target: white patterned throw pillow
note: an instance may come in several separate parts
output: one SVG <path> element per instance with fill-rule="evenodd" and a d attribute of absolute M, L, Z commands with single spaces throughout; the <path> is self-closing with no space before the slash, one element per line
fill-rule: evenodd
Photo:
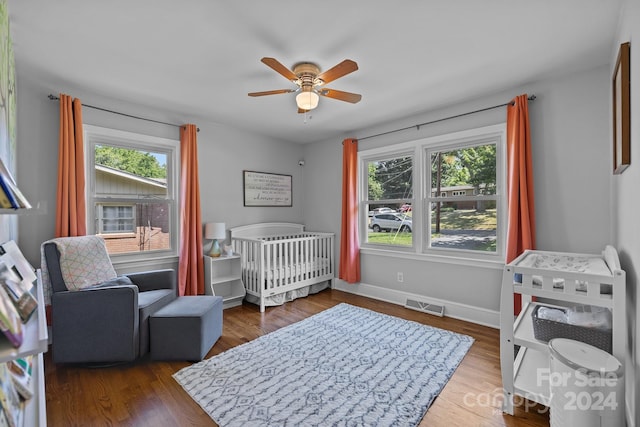
<path fill-rule="evenodd" d="M 73 237 L 54 239 L 60 253 L 60 266 L 63 277 L 68 290 L 80 290 L 98 284 L 116 277 L 117 275 L 113 267 L 103 239 L 98 236 L 87 236 Z"/>

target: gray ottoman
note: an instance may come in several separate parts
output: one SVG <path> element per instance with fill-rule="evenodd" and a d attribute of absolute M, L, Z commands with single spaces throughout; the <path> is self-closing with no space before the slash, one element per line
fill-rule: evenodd
<path fill-rule="evenodd" d="M 150 322 L 150 338 L 151 358 L 155 360 L 178 360 L 197 361 L 202 360 L 221 335 L 223 319 L 222 313 L 223 299 L 218 296 L 206 296 L 183 296 L 178 298 L 151 315 Z"/>

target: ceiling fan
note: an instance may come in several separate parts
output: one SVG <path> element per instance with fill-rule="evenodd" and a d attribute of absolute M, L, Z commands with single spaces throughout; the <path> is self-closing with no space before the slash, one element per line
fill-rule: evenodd
<path fill-rule="evenodd" d="M 320 73 L 320 69 L 316 64 L 308 62 L 302 62 L 295 65 L 292 71 L 273 58 L 267 57 L 263 57 L 261 61 L 299 87 L 292 89 L 284 89 L 249 93 L 248 95 L 254 97 L 269 95 L 297 92 L 296 101 L 298 108 L 298 113 L 304 113 L 318 107 L 319 96 L 323 96 L 352 103 L 356 103 L 360 101 L 362 96 L 358 94 L 336 90 L 324 87 L 324 85 L 357 70 L 358 66 L 354 61 L 347 59 L 324 72 Z"/>

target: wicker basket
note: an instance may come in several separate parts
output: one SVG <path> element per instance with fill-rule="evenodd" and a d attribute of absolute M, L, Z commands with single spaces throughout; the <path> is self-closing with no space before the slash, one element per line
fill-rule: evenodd
<path fill-rule="evenodd" d="M 535 338 L 541 341 L 547 342 L 553 338 L 566 338 L 590 344 L 611 354 L 612 350 L 612 331 L 580 326 L 538 318 L 538 309 L 543 306 L 538 304 L 532 312 L 533 328 Z"/>

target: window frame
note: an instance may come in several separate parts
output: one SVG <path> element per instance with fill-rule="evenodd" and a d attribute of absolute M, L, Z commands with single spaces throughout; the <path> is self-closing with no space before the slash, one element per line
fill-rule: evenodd
<path fill-rule="evenodd" d="M 506 209 L 504 205 L 506 166 L 504 153 L 506 148 L 506 123 L 503 127 L 504 132 L 492 132 L 486 133 L 480 129 L 469 130 L 457 138 L 431 144 L 423 145 L 423 150 L 425 170 L 423 174 L 425 191 L 423 198 L 424 206 L 425 224 L 429 230 L 424 234 L 424 252 L 442 254 L 450 252 L 458 256 L 480 259 L 500 257 L 504 260 L 504 237 L 506 233 L 506 226 L 502 226 L 506 219 Z M 431 215 L 430 206 L 432 202 L 449 202 L 482 201 L 496 201 L 496 252 L 487 252 L 469 249 L 456 249 L 431 247 L 431 221 L 426 219 L 426 215 Z M 494 142 L 496 146 L 496 193 L 491 195 L 478 195 L 474 192 L 470 195 L 455 195 L 453 190 L 447 195 L 438 197 L 431 194 L 436 191 L 431 185 L 431 176 L 430 162 L 432 153 L 440 151 L 449 151 L 493 144 Z M 475 136 L 473 131 L 479 131 Z"/>
<path fill-rule="evenodd" d="M 489 264 L 504 264 L 507 220 L 506 171 L 506 123 L 492 125 L 428 137 L 392 145 L 360 151 L 358 155 L 359 173 L 359 200 L 360 204 L 359 228 L 362 253 L 384 253 L 390 255 L 397 254 L 412 258 L 483 266 Z M 424 216 L 430 214 L 431 172 L 429 153 L 434 150 L 447 151 L 465 146 L 474 146 L 481 145 L 487 143 L 496 142 L 496 193 L 495 197 L 497 214 L 496 235 L 497 243 L 495 252 L 429 247 L 431 221 Z M 371 161 L 397 157 L 413 153 L 413 192 L 412 215 L 413 230 L 424 230 L 429 228 L 428 232 L 413 232 L 413 247 L 374 244 L 366 242 L 368 215 L 367 207 L 368 171 L 366 165 Z M 465 196 L 445 196 L 455 201 L 471 198 L 476 201 L 479 196 L 467 195 Z"/>
<path fill-rule="evenodd" d="M 369 150 L 358 153 L 358 162 L 361 173 L 359 173 L 359 233 L 361 242 L 365 240 L 362 236 L 368 236 L 369 224 L 369 211 L 373 210 L 370 205 L 373 203 L 378 204 L 410 204 L 412 207 L 412 245 L 398 245 L 366 242 L 364 246 L 375 248 L 406 252 L 414 252 L 416 247 L 416 240 L 414 230 L 419 229 L 413 221 L 415 214 L 413 207 L 416 202 L 416 166 L 417 151 L 412 147 L 408 146 L 405 148 L 400 147 L 396 150 L 391 151 L 385 150 Z M 412 198 L 392 199 L 368 200 L 368 163 L 378 161 L 388 160 L 399 157 L 411 157 L 412 161 L 411 175 L 413 184 Z M 364 153 L 370 153 L 366 156 Z"/>
<path fill-rule="evenodd" d="M 169 249 L 109 254 L 114 264 L 172 257 L 178 257 L 179 228 L 178 209 L 179 195 L 178 191 L 179 173 L 179 150 L 180 142 L 176 140 L 90 125 L 84 125 L 85 163 L 87 233 L 100 235 L 98 228 L 97 204 L 126 205 L 135 205 L 139 203 L 158 201 L 154 199 L 96 195 L 95 150 L 96 145 L 105 145 L 163 154 L 167 156 L 167 180 L 166 184 L 167 198 L 161 200 L 167 203 L 169 211 L 170 245 Z M 118 233 L 102 233 L 106 236 L 118 235 Z"/>

